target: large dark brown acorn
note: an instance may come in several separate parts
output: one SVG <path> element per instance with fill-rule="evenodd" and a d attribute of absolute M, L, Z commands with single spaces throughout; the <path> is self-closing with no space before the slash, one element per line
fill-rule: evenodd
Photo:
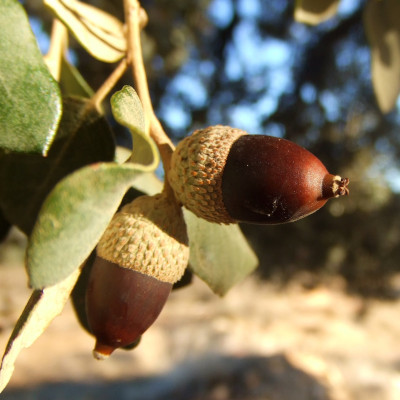
<path fill-rule="evenodd" d="M 91 271 L 86 296 L 86 307 L 89 326 L 97 341 L 93 353 L 96 358 L 101 359 L 108 357 L 116 348 L 123 347 L 133 343 L 153 324 L 164 306 L 174 283 L 180 279 L 188 263 L 189 254 L 186 228 L 181 209 L 176 203 L 164 194 L 153 196 L 142 196 L 125 206 L 114 217 L 97 246 L 97 255 Z"/>
<path fill-rule="evenodd" d="M 330 174 L 320 160 L 307 150 L 289 140 L 263 135 L 249 135 L 244 131 L 224 126 L 215 126 L 196 131 L 179 143 L 172 157 L 169 181 L 179 202 L 198 216 L 212 222 L 228 224 L 238 222 L 244 222 L 266 224 L 276 224 L 295 221 L 316 211 L 324 205 L 328 199 L 348 194 L 349 179 Z"/>

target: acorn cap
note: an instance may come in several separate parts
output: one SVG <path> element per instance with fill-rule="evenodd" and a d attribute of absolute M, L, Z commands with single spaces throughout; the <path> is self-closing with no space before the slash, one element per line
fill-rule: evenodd
<path fill-rule="evenodd" d="M 176 148 L 173 154 L 168 178 L 177 199 L 187 208 L 199 217 L 214 222 L 227 224 L 237 222 L 227 212 L 223 201 L 222 188 L 222 175 L 231 146 L 240 136 L 247 135 L 245 131 L 227 126 L 218 125 L 196 131 L 181 141 Z"/>
<path fill-rule="evenodd" d="M 187 232 L 181 208 L 165 194 L 161 193 L 154 196 L 140 196 L 131 203 L 123 207 L 113 218 L 97 246 L 97 255 L 102 258 L 118 265 L 153 277 L 161 281 L 173 284 L 181 278 L 188 263 L 189 253 Z"/>

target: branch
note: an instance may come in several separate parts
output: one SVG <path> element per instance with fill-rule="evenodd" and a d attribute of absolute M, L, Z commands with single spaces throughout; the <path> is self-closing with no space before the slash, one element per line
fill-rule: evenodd
<path fill-rule="evenodd" d="M 132 67 L 133 78 L 135 83 L 136 89 L 143 105 L 146 119 L 146 132 L 149 132 L 151 137 L 156 143 L 160 153 L 164 168 L 166 175 L 169 169 L 171 156 L 174 149 L 174 145 L 164 130 L 154 111 L 149 91 L 146 72 L 144 65 L 140 35 L 141 26 L 141 18 L 143 21 L 143 16 L 144 10 L 141 8 L 138 0 L 124 0 L 125 19 L 127 27 L 128 62 Z M 166 178 L 164 189 L 168 189 L 168 183 Z"/>

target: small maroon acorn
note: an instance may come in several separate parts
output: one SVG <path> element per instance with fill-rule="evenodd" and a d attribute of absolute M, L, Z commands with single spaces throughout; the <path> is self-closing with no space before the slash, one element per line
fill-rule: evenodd
<path fill-rule="evenodd" d="M 86 308 L 89 326 L 97 341 L 93 353 L 95 358 L 102 359 L 107 357 L 117 348 L 126 346 L 135 342 L 154 322 L 163 308 L 174 283 L 181 278 L 188 263 L 189 254 L 187 232 L 181 208 L 172 199 L 163 193 L 153 196 L 140 196 L 131 203 L 125 206 L 116 214 L 103 235 L 96 249 L 97 253 L 90 275 L 86 296 Z"/>
<path fill-rule="evenodd" d="M 209 221 L 226 224 L 240 222 L 267 224 L 276 224 L 295 221 L 313 213 L 323 206 L 328 199 L 348 194 L 349 179 L 330 174 L 320 160 L 307 150 L 289 140 L 263 135 L 250 135 L 241 130 L 219 125 L 196 131 L 179 143 L 172 157 L 169 179 L 177 200 L 196 215 Z"/>

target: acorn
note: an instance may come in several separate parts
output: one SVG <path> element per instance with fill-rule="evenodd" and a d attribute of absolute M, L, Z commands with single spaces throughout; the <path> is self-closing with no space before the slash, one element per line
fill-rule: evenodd
<path fill-rule="evenodd" d="M 225 126 L 218 125 L 196 131 L 179 143 L 173 154 L 168 179 L 178 201 L 199 217 L 212 222 L 226 224 L 241 222 L 264 224 L 278 224 L 296 221 L 313 213 L 323 206 L 330 198 L 348 195 L 349 179 L 330 174 L 320 160 L 306 149 L 288 140 L 265 135 L 250 135 L 245 131 Z"/>
<path fill-rule="evenodd" d="M 163 193 L 153 196 L 140 196 L 116 213 L 97 246 L 96 250 L 97 254 L 90 275 L 86 295 L 86 309 L 89 326 L 96 339 L 93 355 L 99 360 L 108 357 L 115 349 L 132 344 L 152 325 L 160 313 L 168 297 L 174 283 L 182 277 L 188 263 L 189 254 L 187 233 L 182 211 L 174 199 Z"/>

